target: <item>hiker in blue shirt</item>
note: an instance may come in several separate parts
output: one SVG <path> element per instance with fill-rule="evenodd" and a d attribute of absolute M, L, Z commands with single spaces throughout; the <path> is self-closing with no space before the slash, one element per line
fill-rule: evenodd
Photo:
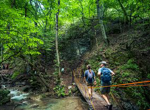
<path fill-rule="evenodd" d="M 91 70 L 91 66 L 89 65 L 87 65 L 87 69 L 89 69 L 85 71 L 84 77 L 84 81 L 86 81 L 88 87 L 89 97 L 93 98 L 92 97 L 92 89 L 93 83 L 96 83 L 95 78 L 95 74 L 93 70 Z"/>
<path fill-rule="evenodd" d="M 101 82 L 101 86 L 110 86 L 111 84 L 111 76 L 116 74 L 111 70 L 108 68 L 106 68 L 106 63 L 107 65 L 106 61 L 102 61 L 101 63 L 100 61 L 100 67 L 102 67 L 98 69 L 98 75 L 99 75 L 101 79 L 100 78 Z M 100 89 L 102 96 L 107 103 L 108 105 L 105 106 L 110 110 L 112 110 L 112 105 L 109 101 L 108 99 L 108 95 L 110 91 L 110 87 L 101 87 Z"/>

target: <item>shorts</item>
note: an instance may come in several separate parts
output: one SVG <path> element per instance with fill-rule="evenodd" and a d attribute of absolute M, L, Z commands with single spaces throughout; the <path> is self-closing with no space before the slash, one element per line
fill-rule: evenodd
<path fill-rule="evenodd" d="M 102 87 L 100 88 L 101 94 L 108 94 L 110 91 L 110 87 Z M 101 82 L 101 86 L 110 86 L 111 84 L 111 82 L 107 83 Z"/>

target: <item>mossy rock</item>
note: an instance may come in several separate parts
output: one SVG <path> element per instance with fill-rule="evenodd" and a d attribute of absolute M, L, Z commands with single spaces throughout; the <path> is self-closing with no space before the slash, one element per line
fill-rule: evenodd
<path fill-rule="evenodd" d="M 7 95 L 11 92 L 8 90 L 0 89 L 0 97 L 1 101 L 0 99 L 0 105 L 5 104 L 10 101 L 10 97 Z"/>
<path fill-rule="evenodd" d="M 74 93 L 78 91 L 77 87 L 72 87 L 74 88 L 71 88 L 72 93 Z"/>

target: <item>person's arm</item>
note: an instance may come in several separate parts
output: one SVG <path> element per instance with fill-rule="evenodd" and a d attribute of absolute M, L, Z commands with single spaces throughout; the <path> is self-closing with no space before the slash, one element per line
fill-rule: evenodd
<path fill-rule="evenodd" d="M 84 82 L 86 82 L 86 79 L 84 75 Z"/>
<path fill-rule="evenodd" d="M 96 85 L 96 77 L 94 72 L 93 70 L 94 80 L 94 85 Z"/>
<path fill-rule="evenodd" d="M 85 70 L 84 77 L 84 82 L 86 82 L 86 72 Z"/>
<path fill-rule="evenodd" d="M 95 74 L 93 70 L 92 73 L 93 71 L 94 80 L 95 82 Z"/>
<path fill-rule="evenodd" d="M 114 74 L 115 76 L 115 73 L 111 70 L 109 69 L 113 77 Z"/>
<path fill-rule="evenodd" d="M 99 68 L 98 71 L 97 75 L 100 76 L 101 74 L 101 68 Z"/>

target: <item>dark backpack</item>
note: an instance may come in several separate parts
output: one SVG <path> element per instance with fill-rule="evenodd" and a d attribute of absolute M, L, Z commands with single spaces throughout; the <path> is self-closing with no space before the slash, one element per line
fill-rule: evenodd
<path fill-rule="evenodd" d="M 88 70 L 87 79 L 89 83 L 92 83 L 93 81 L 93 72 L 90 73 Z"/>
<path fill-rule="evenodd" d="M 101 73 L 102 77 L 101 75 L 101 80 L 106 83 L 109 83 L 111 80 L 111 73 L 109 69 L 107 68 L 102 68 Z"/>

